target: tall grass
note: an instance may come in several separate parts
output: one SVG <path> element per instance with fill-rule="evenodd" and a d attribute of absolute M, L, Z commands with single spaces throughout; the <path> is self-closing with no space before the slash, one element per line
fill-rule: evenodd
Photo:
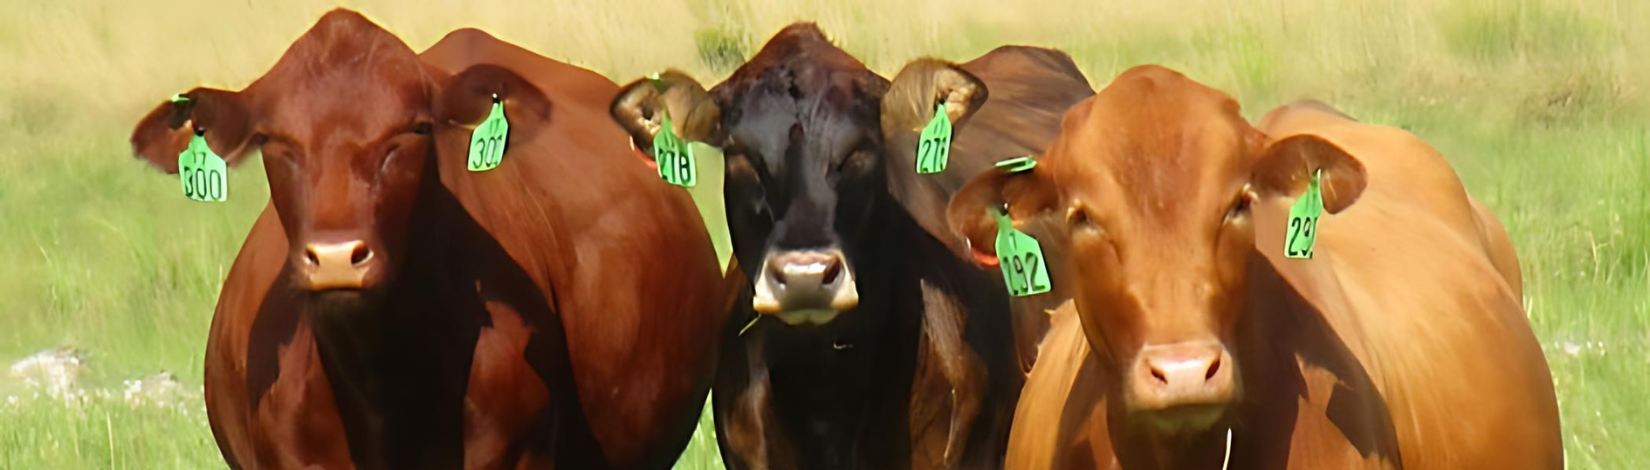
<path fill-rule="evenodd" d="M 339 3 L 363 11 L 421 51 L 454 27 L 475 26 L 555 58 L 586 66 L 622 81 L 667 67 L 682 68 L 711 84 L 780 27 L 798 19 L 816 20 L 842 46 L 887 76 L 915 56 L 969 59 L 1005 42 L 1044 45 L 1068 50 L 1098 87 L 1127 67 L 1142 63 L 1166 64 L 1236 96 L 1251 116 L 1298 97 L 1322 98 L 1366 121 L 1403 127 L 1430 141 L 1447 155 L 1473 191 L 1508 225 L 1523 261 L 1530 319 L 1546 348 L 1560 394 L 1569 464 L 1576 469 L 1650 468 L 1650 242 L 1650 60 L 1650 2 L 1628 0 L 1284 1 L 1194 0 L 1155 2 L 1064 0 L 1024 2 L 913 0 L 607 2 L 600 0 L 427 2 L 415 5 L 373 0 Z M 240 88 L 265 70 L 332 3 L 312 1 L 0 1 L 0 181 L 0 359 L 8 362 L 45 348 L 72 345 L 90 353 L 87 388 L 112 389 L 122 380 L 168 369 L 198 387 L 206 328 L 221 280 L 267 193 L 258 161 L 233 174 L 230 204 L 200 204 L 178 197 L 177 182 L 130 158 L 125 138 L 138 117 L 165 97 L 198 84 Z M 120 399 L 92 397 L 80 405 L 33 399 L 12 379 L 0 378 L 0 395 L 22 396 L 15 406 L 0 400 L 0 468 L 213 468 L 221 465 L 202 415 L 128 407 Z M 713 439 L 699 435 L 683 462 L 694 468 L 719 468 Z"/>

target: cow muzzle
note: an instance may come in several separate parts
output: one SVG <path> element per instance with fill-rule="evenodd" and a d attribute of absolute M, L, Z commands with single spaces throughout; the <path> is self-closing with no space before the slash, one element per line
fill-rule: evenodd
<path fill-rule="evenodd" d="M 1139 414 L 1163 432 L 1195 432 L 1205 430 L 1217 422 L 1238 397 L 1235 362 L 1228 350 L 1218 341 L 1195 341 L 1161 345 L 1149 345 L 1141 349 L 1124 380 L 1126 403 L 1131 413 Z"/>
<path fill-rule="evenodd" d="M 334 243 L 311 243 L 305 245 L 301 269 L 304 289 L 312 292 L 342 290 L 359 290 L 365 288 L 369 277 L 377 267 L 379 263 L 371 249 L 362 240 L 351 240 Z"/>
<path fill-rule="evenodd" d="M 802 250 L 781 252 L 767 258 L 760 270 L 760 274 L 755 286 L 754 308 L 758 313 L 775 317 L 787 324 L 793 325 L 830 323 L 839 313 L 857 307 L 859 299 L 853 273 L 840 249 Z"/>

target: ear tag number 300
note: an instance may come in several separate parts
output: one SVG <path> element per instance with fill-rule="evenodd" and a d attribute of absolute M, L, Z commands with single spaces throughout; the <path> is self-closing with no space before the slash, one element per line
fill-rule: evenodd
<path fill-rule="evenodd" d="M 506 118 L 502 102 L 495 93 L 491 110 L 485 120 L 472 131 L 467 163 L 468 170 L 474 172 L 488 171 L 497 168 L 501 163 L 506 147 L 509 124 Z"/>
<path fill-rule="evenodd" d="M 204 137 L 204 132 L 196 132 L 187 147 L 178 157 L 178 169 L 184 195 L 192 200 L 204 202 L 224 202 L 227 198 L 228 187 L 226 162 L 209 147 Z"/>
<path fill-rule="evenodd" d="M 1010 295 L 1018 297 L 1044 293 L 1051 291 L 1051 286 L 1043 253 L 1038 242 L 1032 237 L 1016 229 L 1008 215 L 1001 211 L 994 210 L 993 215 L 998 226 L 995 247 L 1000 267 Z"/>
<path fill-rule="evenodd" d="M 1286 230 L 1285 258 L 1311 259 L 1313 255 L 1313 247 L 1317 233 L 1317 225 L 1323 209 L 1323 203 L 1320 190 L 1321 169 L 1316 171 L 1309 182 L 1308 188 L 1291 207 Z"/>
<path fill-rule="evenodd" d="M 662 118 L 661 128 L 654 140 L 654 155 L 660 177 L 669 184 L 685 187 L 694 187 L 697 179 L 697 167 L 693 154 L 692 147 L 674 133 L 673 123 L 667 112 Z"/>
<path fill-rule="evenodd" d="M 942 172 L 947 167 L 952 136 L 952 126 L 943 103 L 936 107 L 933 118 L 920 133 L 916 164 L 916 170 L 918 174 L 933 174 Z"/>

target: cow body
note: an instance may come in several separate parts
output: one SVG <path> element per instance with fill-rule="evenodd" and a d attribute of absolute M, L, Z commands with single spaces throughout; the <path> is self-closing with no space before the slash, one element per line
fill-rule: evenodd
<path fill-rule="evenodd" d="M 998 275 L 969 271 L 961 243 L 944 230 L 940 214 L 949 194 L 963 180 L 953 175 L 1035 150 L 1054 137 L 1054 125 L 1064 108 L 1091 92 L 1066 55 L 1045 49 L 1008 47 L 961 66 L 928 59 L 911 64 L 890 83 L 829 42 L 813 24 L 797 24 L 782 30 L 727 80 L 708 91 L 674 71 L 626 87 L 614 104 L 614 118 L 631 130 L 638 148 L 648 149 L 667 112 L 678 135 L 724 148 L 727 160 L 727 205 L 736 256 L 755 286 L 746 313 L 762 319 L 742 335 L 728 336 L 715 389 L 718 436 L 730 468 L 994 468 L 1000 464 L 1012 404 L 1023 375 L 1014 358 L 1007 298 Z M 952 150 L 950 169 L 939 175 L 914 175 L 915 136 L 938 104 L 955 126 L 980 128 L 975 138 L 959 137 Z M 1046 127 L 1046 137 L 1009 135 L 1005 129 Z M 1002 98 L 987 96 L 986 88 L 1003 85 Z"/>
<path fill-rule="evenodd" d="M 257 220 L 223 288 L 207 345 L 206 388 L 209 417 L 224 456 L 232 468 L 657 468 L 668 466 L 686 443 L 714 370 L 715 343 L 737 284 L 725 281 L 686 194 L 648 187 L 652 173 L 612 158 L 630 153 L 622 133 L 597 116 L 617 88 L 598 75 L 538 57 L 473 30 L 456 32 L 419 58 L 395 38 L 355 13 L 335 10 L 324 17 L 269 73 L 242 92 L 192 91 L 193 108 L 163 105 L 141 123 L 132 140 L 141 155 L 166 168 L 188 131 L 175 129 L 186 120 L 232 163 L 249 149 L 262 146 L 274 201 Z M 490 108 L 489 95 L 505 105 L 512 127 L 503 166 L 479 175 L 464 170 L 470 130 Z M 354 243 L 354 258 L 335 263 L 330 247 Z M 377 90 L 398 92 L 399 99 L 380 98 Z"/>
<path fill-rule="evenodd" d="M 1074 327 L 1054 328 L 1042 355 L 1086 356 L 1082 366 L 1038 361 L 1023 397 L 1009 462 L 1013 468 L 1065 468 L 1075 462 L 1123 468 L 1562 468 L 1556 401 L 1546 363 L 1520 307 L 1516 260 L 1499 223 L 1468 196 L 1443 158 L 1418 139 L 1395 129 L 1362 124 L 1315 104 L 1275 110 L 1256 130 L 1243 121 L 1233 100 L 1163 68 L 1138 67 L 1068 114 L 1060 138 L 1031 173 L 983 175 L 960 193 L 949 208 L 952 226 L 972 239 L 976 251 L 990 231 L 987 209 L 1005 203 L 1018 223 L 1041 214 L 1065 214 L 1061 224 L 1023 226 L 1064 255 L 1050 260 L 1055 283 L 1072 285 L 1075 309 L 1092 354 L 1066 340 Z M 1311 259 L 1285 257 L 1286 214 L 1314 174 L 1321 174 L 1324 209 Z"/>

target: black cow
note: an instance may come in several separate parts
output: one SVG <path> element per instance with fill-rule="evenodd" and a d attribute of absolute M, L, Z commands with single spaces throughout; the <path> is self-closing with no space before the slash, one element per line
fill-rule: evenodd
<path fill-rule="evenodd" d="M 797 24 L 780 31 L 758 54 L 710 92 L 685 75 L 673 72 L 626 86 L 611 110 L 643 151 L 650 151 L 664 113 L 671 115 L 674 133 L 724 149 L 726 156 L 726 198 L 736 257 L 753 285 L 746 313 L 779 320 L 762 322 L 724 344 L 714 402 L 723 453 L 730 468 L 940 468 L 999 467 L 1006 443 L 1006 430 L 1023 376 L 1015 361 L 1008 299 L 999 277 L 971 269 L 961 241 L 944 230 L 944 201 L 968 175 L 913 175 L 914 117 L 925 123 L 940 104 L 954 125 L 1002 129 L 1021 117 L 1008 110 L 1046 105 L 1023 125 L 1047 127 L 1045 142 L 955 143 L 949 172 L 981 170 L 995 160 L 1035 152 L 1055 136 L 1063 110 L 1092 92 L 1065 54 L 1043 49 L 1006 47 L 976 61 L 1042 68 L 994 75 L 1047 81 L 1038 89 L 1077 86 L 1070 98 L 998 105 L 987 97 L 987 83 L 964 67 L 928 60 L 913 63 L 892 84 L 834 45 L 813 24 Z M 994 105 L 999 123 L 971 123 L 971 116 Z M 884 111 L 908 105 L 926 109 L 920 112 Z"/>

